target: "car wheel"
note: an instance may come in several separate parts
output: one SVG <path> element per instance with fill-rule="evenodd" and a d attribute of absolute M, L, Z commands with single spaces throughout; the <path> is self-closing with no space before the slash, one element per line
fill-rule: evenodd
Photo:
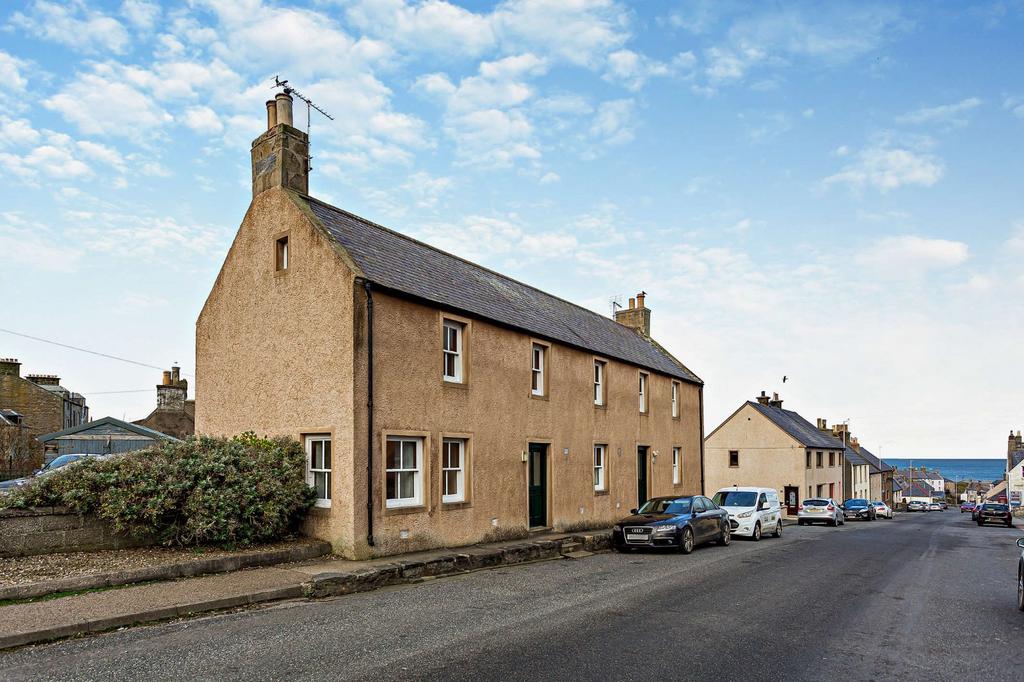
<path fill-rule="evenodd" d="M 802 526 L 806 525 L 804 520 L 800 519 L 798 519 L 798 525 L 800 526 Z"/>
<path fill-rule="evenodd" d="M 751 535 L 751 539 L 756 542 L 760 540 L 762 532 L 761 530 L 761 526 L 758 521 L 755 525 Z"/>
<path fill-rule="evenodd" d="M 980 520 L 978 522 L 977 520 L 977 525 L 980 527 L 984 525 L 984 522 Z"/>
<path fill-rule="evenodd" d="M 838 521 L 834 518 L 833 518 L 829 520 L 828 525 L 832 527 L 834 527 L 838 526 Z"/>
<path fill-rule="evenodd" d="M 1024 611 L 1024 567 L 1019 565 L 1018 572 L 1018 579 L 1017 594 L 1018 608 L 1020 611 Z"/>
<path fill-rule="evenodd" d="M 778 538 L 782 538 L 783 525 L 780 519 L 777 524 L 774 532 L 773 533 L 773 537 Z"/>
<path fill-rule="evenodd" d="M 682 532 L 680 543 L 680 551 L 684 554 L 690 554 L 694 548 L 694 536 L 691 528 L 687 527 Z"/>
<path fill-rule="evenodd" d="M 727 526 L 723 528 L 720 538 L 719 537 L 718 543 L 722 546 L 728 546 L 731 542 L 731 529 Z"/>
<path fill-rule="evenodd" d="M 620 546 L 616 545 L 615 550 L 620 553 L 628 553 L 630 550 L 630 548 L 625 546 Z"/>

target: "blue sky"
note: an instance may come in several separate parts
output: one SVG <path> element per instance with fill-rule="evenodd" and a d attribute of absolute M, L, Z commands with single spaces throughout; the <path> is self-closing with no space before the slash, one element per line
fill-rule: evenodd
<path fill-rule="evenodd" d="M 1024 162 L 1024 3 L 618 2 L 614 0 L 517 0 L 465 3 L 407 0 L 120 2 L 6 2 L 0 12 L 0 78 L 7 94 L 0 120 L 0 289 L 5 293 L 1 327 L 163 367 L 175 361 L 193 372 L 195 320 L 249 200 L 249 143 L 261 131 L 273 76 L 288 78 L 336 118 L 314 118 L 311 194 L 605 313 L 611 300 L 647 290 L 655 336 L 705 379 L 708 430 L 760 390 L 780 391 L 786 404 L 811 419 L 848 420 L 863 443 L 891 457 L 1002 456 L 1008 428 L 1024 428 L 1021 296 L 1024 292 Z M 0 356 L 19 356 L 25 371 L 60 373 L 67 387 L 87 393 L 95 416 L 141 418 L 152 408 L 158 372 L 0 333 Z"/>

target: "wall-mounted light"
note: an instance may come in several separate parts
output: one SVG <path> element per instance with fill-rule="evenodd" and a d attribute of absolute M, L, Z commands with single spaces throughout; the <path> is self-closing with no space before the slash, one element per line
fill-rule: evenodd
<path fill-rule="evenodd" d="M 525 463 L 526 462 L 528 461 L 528 455 L 527 451 L 522 451 L 521 454 L 521 461 Z"/>
<path fill-rule="evenodd" d="M 566 448 L 563 448 L 563 454 L 564 456 L 568 456 L 570 454 L 570 450 L 568 447 L 564 447 Z"/>

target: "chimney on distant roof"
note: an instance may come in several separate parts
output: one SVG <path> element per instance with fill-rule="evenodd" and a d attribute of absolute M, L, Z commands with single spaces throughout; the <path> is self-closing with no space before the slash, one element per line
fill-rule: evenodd
<path fill-rule="evenodd" d="M 760 396 L 757 396 L 757 401 L 759 404 L 767 406 L 769 403 L 770 398 L 767 395 L 765 391 L 761 391 Z"/>
<path fill-rule="evenodd" d="M 650 328 L 651 311 L 645 305 L 645 301 L 646 293 L 642 291 L 634 298 L 629 298 L 629 308 L 615 310 L 614 316 L 615 321 L 627 327 L 629 327 L 641 333 L 646 337 L 650 337 L 651 326 Z"/>
<path fill-rule="evenodd" d="M 60 377 L 52 374 L 27 374 L 25 378 L 40 386 L 60 386 Z"/>
<path fill-rule="evenodd" d="M 157 410 L 184 411 L 188 387 L 188 381 L 180 378 L 180 368 L 174 365 L 171 370 L 162 372 L 162 383 L 157 386 Z"/>
<path fill-rule="evenodd" d="M 251 152 L 252 182 L 253 197 L 271 188 L 284 188 L 308 195 L 308 161 L 309 139 L 307 134 L 293 127 L 293 99 L 286 91 L 276 94 L 275 99 L 267 102 L 267 130 L 253 141 Z"/>
<path fill-rule="evenodd" d="M 828 431 L 827 420 L 823 418 L 817 418 L 817 426 L 818 430 L 823 431 Z"/>
<path fill-rule="evenodd" d="M 16 358 L 2 358 L 0 361 L 0 376 L 9 376 L 20 377 L 20 367 L 21 363 Z"/>
<path fill-rule="evenodd" d="M 773 393 L 772 398 L 768 403 L 770 407 L 782 408 L 783 401 L 779 397 L 779 393 Z"/>

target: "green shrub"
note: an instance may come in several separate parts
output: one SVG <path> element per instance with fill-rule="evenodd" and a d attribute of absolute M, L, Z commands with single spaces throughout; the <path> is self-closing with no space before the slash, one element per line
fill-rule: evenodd
<path fill-rule="evenodd" d="M 153 537 L 164 545 L 217 545 L 242 546 L 275 540 L 291 531 L 314 503 L 315 493 L 305 482 L 305 454 L 299 442 L 288 438 L 259 438 L 250 432 L 231 439 L 200 437 L 181 442 L 173 442 L 103 460 L 90 459 L 38 479 L 0 499 L 0 507 L 65 506 L 77 512 L 93 514 L 112 523 L 116 531 L 139 537 Z"/>

